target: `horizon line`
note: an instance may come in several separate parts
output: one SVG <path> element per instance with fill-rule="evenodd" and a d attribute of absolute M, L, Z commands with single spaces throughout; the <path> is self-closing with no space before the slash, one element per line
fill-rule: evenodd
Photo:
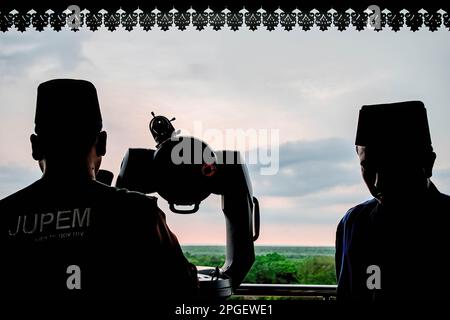
<path fill-rule="evenodd" d="M 335 245 L 312 245 L 286 244 L 256 244 L 253 246 L 258 247 L 309 247 L 313 248 L 322 247 L 331 247 L 335 248 Z M 209 246 L 226 247 L 226 244 L 180 244 L 181 247 L 186 246 Z"/>

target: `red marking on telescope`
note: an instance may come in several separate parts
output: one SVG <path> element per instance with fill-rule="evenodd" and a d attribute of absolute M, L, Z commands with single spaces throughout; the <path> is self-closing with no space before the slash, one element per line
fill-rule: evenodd
<path fill-rule="evenodd" d="M 217 169 L 217 168 L 214 163 L 210 164 L 206 163 L 202 165 L 202 169 L 201 170 L 203 175 L 209 177 L 213 176 L 216 173 Z"/>

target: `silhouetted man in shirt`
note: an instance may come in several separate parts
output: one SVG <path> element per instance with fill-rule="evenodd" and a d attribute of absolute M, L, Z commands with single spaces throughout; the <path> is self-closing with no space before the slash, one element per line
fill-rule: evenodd
<path fill-rule="evenodd" d="M 36 134 L 31 135 L 33 158 L 38 161 L 43 173 L 42 178 L 24 189 L 0 201 L 0 210 L 2 269 L 2 293 L 14 297 L 40 298 L 44 297 L 151 298 L 161 299 L 192 297 L 197 287 L 197 276 L 195 267 L 186 261 L 176 238 L 166 225 L 164 213 L 157 207 L 156 198 L 108 186 L 96 181 L 96 175 L 106 151 L 106 132 L 102 131 L 102 119 L 95 87 L 90 82 L 79 80 L 59 79 L 42 83 L 38 88 L 35 128 Z"/>
<path fill-rule="evenodd" d="M 450 197 L 439 192 L 430 180 L 436 155 L 433 151 L 425 108 L 421 101 L 363 106 L 360 112 L 356 140 L 356 150 L 360 160 L 362 176 L 370 192 L 374 198 L 349 210 L 339 224 L 336 239 L 336 269 L 338 285 L 338 300 L 350 299 L 372 300 L 389 299 L 438 299 L 447 296 L 448 277 L 447 272 L 441 263 L 448 249 L 448 241 L 450 205 Z"/>

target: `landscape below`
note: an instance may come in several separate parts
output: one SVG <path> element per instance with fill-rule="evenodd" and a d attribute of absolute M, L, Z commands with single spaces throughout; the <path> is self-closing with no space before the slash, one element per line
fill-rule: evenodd
<path fill-rule="evenodd" d="M 245 278 L 244 283 L 275 284 L 303 284 L 332 285 L 336 284 L 335 265 L 334 259 L 335 247 L 318 247 L 256 246 L 255 251 L 256 257 L 255 262 L 252 268 Z M 183 246 L 182 248 L 185 255 L 190 262 L 198 266 L 222 266 L 225 259 L 225 246 Z"/>

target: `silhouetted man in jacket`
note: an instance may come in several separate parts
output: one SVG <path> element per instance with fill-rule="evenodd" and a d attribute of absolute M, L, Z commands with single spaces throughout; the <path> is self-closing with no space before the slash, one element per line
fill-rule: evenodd
<path fill-rule="evenodd" d="M 32 154 L 34 159 L 38 161 L 43 173 L 42 178 L 24 189 L 0 201 L 1 248 L 2 260 L 2 286 L 3 296 L 38 298 L 46 297 L 145 298 L 162 299 L 193 296 L 197 287 L 196 269 L 184 257 L 176 237 L 167 226 L 164 213 L 157 207 L 156 198 L 123 189 L 117 189 L 96 181 L 96 175 L 106 151 L 107 132 L 102 131 L 102 119 L 95 87 L 89 82 L 81 80 L 59 79 L 42 83 L 38 88 L 35 122 L 35 134 L 31 134 Z"/>
<path fill-rule="evenodd" d="M 433 151 L 428 124 L 426 110 L 422 102 L 411 101 L 399 103 L 363 106 L 360 112 L 356 140 L 356 150 L 359 157 L 363 179 L 374 198 L 349 210 L 339 224 L 336 239 L 336 269 L 338 285 L 338 299 L 342 300 L 418 299 L 430 298 L 435 299 L 442 298 L 447 295 L 448 277 L 442 263 L 448 249 L 448 224 L 450 212 L 450 197 L 439 192 L 430 179 L 436 155 Z"/>

